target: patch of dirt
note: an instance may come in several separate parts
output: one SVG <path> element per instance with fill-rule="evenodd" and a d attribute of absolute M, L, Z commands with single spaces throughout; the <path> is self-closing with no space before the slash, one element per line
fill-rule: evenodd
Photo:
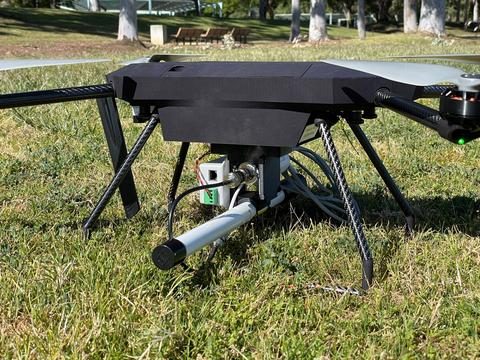
<path fill-rule="evenodd" d="M 24 315 L 19 316 L 11 322 L 4 322 L 0 323 L 0 335 L 3 336 L 9 337 L 17 335 L 25 336 L 29 332 L 30 324 L 30 320 Z"/>
<path fill-rule="evenodd" d="M 27 43 L 17 44 L 0 44 L 0 54 L 5 58 L 17 58 L 64 57 L 90 57 L 107 53 L 121 53 L 136 52 L 148 48 L 143 42 L 134 43 L 130 43 L 122 41 L 110 40 L 90 40 L 88 41 L 64 41 Z"/>

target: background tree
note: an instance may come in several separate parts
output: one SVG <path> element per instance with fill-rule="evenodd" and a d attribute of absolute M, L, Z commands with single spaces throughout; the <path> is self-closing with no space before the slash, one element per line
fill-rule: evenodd
<path fill-rule="evenodd" d="M 222 9 L 222 13 L 223 17 L 227 18 L 234 14 L 237 16 L 243 17 L 247 17 L 249 15 L 250 5 L 250 1 L 246 0 L 225 0 L 221 3 L 223 3 Z"/>
<path fill-rule="evenodd" d="M 455 22 L 458 23 L 460 22 L 461 4 L 461 0 L 455 0 Z"/>
<path fill-rule="evenodd" d="M 377 18 L 379 22 L 384 23 L 388 23 L 390 20 L 389 12 L 390 8 L 392 5 L 392 0 L 378 0 L 377 3 L 378 8 L 377 13 Z"/>
<path fill-rule="evenodd" d="M 365 9 L 365 0 L 358 0 L 358 7 L 357 22 L 357 26 L 359 39 L 365 39 L 366 35 L 366 30 Z"/>
<path fill-rule="evenodd" d="M 100 10 L 99 0 L 90 0 L 90 9 L 88 10 L 95 12 L 101 11 Z"/>
<path fill-rule="evenodd" d="M 195 12 L 197 16 L 201 16 L 201 12 L 200 5 L 198 0 L 192 0 L 194 3 L 195 8 Z"/>
<path fill-rule="evenodd" d="M 434 34 L 440 36 L 445 34 L 445 0 L 422 0 L 420 16 L 419 31 Z"/>
<path fill-rule="evenodd" d="M 269 16 L 272 21 L 274 18 L 274 12 L 278 5 L 279 4 L 275 1 L 277 0 L 267 0 L 266 3 L 266 12 Z"/>
<path fill-rule="evenodd" d="M 467 23 L 469 18 L 470 6 L 470 0 L 465 0 L 464 11 L 464 21 L 463 21 L 466 26 Z"/>
<path fill-rule="evenodd" d="M 347 28 L 349 28 L 352 17 L 352 7 L 354 6 L 354 2 L 352 1 L 342 1 L 341 4 L 341 8 L 344 15 L 346 19 L 346 24 Z"/>
<path fill-rule="evenodd" d="M 266 20 L 267 2 L 267 0 L 260 0 L 259 3 L 259 19 L 262 20 Z"/>
<path fill-rule="evenodd" d="M 300 35 L 300 17 L 301 13 L 300 6 L 300 0 L 292 0 L 291 5 L 291 16 L 292 14 L 291 23 L 291 30 L 290 35 L 289 42 L 294 42 Z"/>
<path fill-rule="evenodd" d="M 311 0 L 310 16 L 309 31 L 309 42 L 317 42 L 329 39 L 328 38 L 326 20 L 325 17 L 326 0 Z"/>
<path fill-rule="evenodd" d="M 404 0 L 403 19 L 404 29 L 404 33 L 416 32 L 417 30 L 418 25 L 417 18 L 417 7 L 416 0 Z"/>
<path fill-rule="evenodd" d="M 120 0 L 120 6 L 119 23 L 117 40 L 134 41 L 138 41 L 137 22 L 137 14 L 135 4 L 135 0 Z"/>
<path fill-rule="evenodd" d="M 473 16 L 472 20 L 477 23 L 478 23 L 479 19 L 479 2 L 478 0 L 474 0 L 473 9 Z"/>

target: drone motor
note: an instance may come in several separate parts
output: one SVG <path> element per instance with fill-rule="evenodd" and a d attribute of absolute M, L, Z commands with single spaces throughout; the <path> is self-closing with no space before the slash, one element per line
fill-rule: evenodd
<path fill-rule="evenodd" d="M 454 89 L 450 89 L 441 94 L 440 99 L 440 113 L 446 118 L 456 123 L 466 126 L 473 124 L 480 125 L 480 92 L 464 91 Z"/>
<path fill-rule="evenodd" d="M 480 91 L 464 91 L 456 89 L 448 89 L 440 95 L 440 101 L 439 110 L 442 116 L 454 125 L 459 125 L 466 130 L 476 134 L 480 129 Z M 462 135 L 458 139 L 458 143 L 461 144 L 466 140 Z M 480 77 L 478 74 L 467 74 L 465 75 Z"/>

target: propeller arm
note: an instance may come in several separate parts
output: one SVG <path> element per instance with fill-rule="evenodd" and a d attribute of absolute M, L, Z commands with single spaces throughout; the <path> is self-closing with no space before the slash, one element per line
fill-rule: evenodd
<path fill-rule="evenodd" d="M 428 86 L 424 86 L 420 94 L 417 98 L 437 98 L 444 92 L 455 88 L 454 86 L 446 85 L 430 85 Z"/>
<path fill-rule="evenodd" d="M 100 85 L 92 85 L 80 87 L 76 87 L 38 91 L 1 95 L 0 96 L 0 109 L 39 105 L 44 104 L 81 100 L 110 97 L 114 95 L 113 87 L 109 84 L 104 84 Z"/>
<path fill-rule="evenodd" d="M 388 89 L 383 88 L 376 91 L 375 105 L 384 107 L 409 118 L 425 126 L 438 132 L 440 136 L 448 140 L 457 144 L 462 144 L 479 136 L 477 133 L 472 133 L 470 129 L 466 129 L 462 125 L 453 123 L 444 118 L 438 111 L 399 96 L 389 91 Z"/>

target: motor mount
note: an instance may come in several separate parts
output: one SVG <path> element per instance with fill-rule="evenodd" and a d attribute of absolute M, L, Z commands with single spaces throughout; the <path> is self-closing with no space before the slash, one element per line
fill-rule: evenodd
<path fill-rule="evenodd" d="M 477 126 L 480 125 L 480 92 L 464 91 L 453 89 L 449 89 L 440 95 L 440 105 L 439 109 L 441 114 L 450 121 L 466 126 L 470 125 L 475 122 Z"/>
<path fill-rule="evenodd" d="M 480 128 L 480 91 L 464 91 L 456 89 L 448 89 L 440 95 L 440 99 L 439 112 L 450 124 L 454 125 L 461 126 L 462 130 L 458 130 L 463 134 L 459 133 L 456 137 L 459 144 L 463 144 L 467 141 L 479 136 Z M 480 77 L 478 74 L 467 74 L 465 75 Z"/>

